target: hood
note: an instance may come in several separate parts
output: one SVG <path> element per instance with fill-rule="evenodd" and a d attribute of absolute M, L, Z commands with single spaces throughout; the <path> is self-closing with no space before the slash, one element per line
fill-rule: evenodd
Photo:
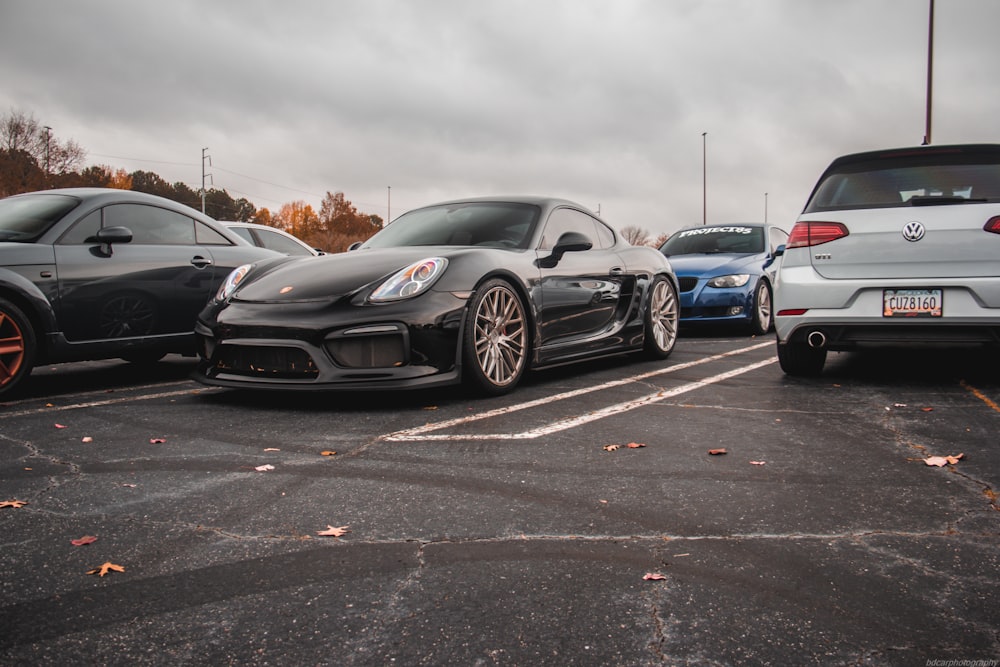
<path fill-rule="evenodd" d="M 677 276 L 699 276 L 703 275 L 714 276 L 741 273 L 758 274 L 762 272 L 766 258 L 763 254 L 725 253 L 714 253 L 710 254 L 696 254 L 674 255 L 667 257 Z"/>
<path fill-rule="evenodd" d="M 257 302 L 294 302 L 330 300 L 352 294 L 373 283 L 380 282 L 411 263 L 430 257 L 447 257 L 454 253 L 454 248 L 418 246 L 380 249 L 365 249 L 315 257 L 307 257 L 285 263 L 256 277 L 251 274 L 250 279 L 235 292 L 234 300 Z"/>

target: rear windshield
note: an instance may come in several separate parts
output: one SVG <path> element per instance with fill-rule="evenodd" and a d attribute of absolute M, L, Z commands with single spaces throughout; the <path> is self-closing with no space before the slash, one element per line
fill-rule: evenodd
<path fill-rule="evenodd" d="M 834 163 L 821 178 L 805 209 L 805 213 L 844 209 L 896 207 L 950 203 L 989 202 L 1000 202 L 1000 153 L 951 151 L 933 152 L 912 151 L 910 152 Z"/>
<path fill-rule="evenodd" d="M 53 194 L 36 194 L 38 195 L 19 196 L 0 199 L 0 241 L 33 242 L 51 226 L 79 204 L 80 200 L 72 196 Z"/>
<path fill-rule="evenodd" d="M 703 227 L 679 231 L 670 237 L 660 248 L 661 252 L 668 256 L 687 254 L 722 253 L 760 253 L 764 251 L 764 241 L 763 228 L 739 225 Z"/>
<path fill-rule="evenodd" d="M 508 248 L 526 248 L 530 241 L 541 210 L 533 205 L 499 202 L 476 202 L 434 206 L 415 210 L 402 215 L 366 242 L 363 247 L 389 247 L 434 245 L 485 246 Z"/>

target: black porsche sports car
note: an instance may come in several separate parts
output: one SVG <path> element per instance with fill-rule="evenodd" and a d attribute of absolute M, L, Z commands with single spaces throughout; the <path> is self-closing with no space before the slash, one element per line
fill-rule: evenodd
<path fill-rule="evenodd" d="M 614 354 L 640 351 L 653 358 L 666 358 L 675 347 L 679 313 L 676 279 L 666 258 L 653 248 L 631 246 L 601 220 L 572 201 L 538 197 L 466 199 L 408 211 L 353 251 L 313 258 L 268 260 L 236 268 L 200 315 L 196 328 L 202 359 L 195 379 L 216 386 L 303 389 L 371 389 L 424 387 L 464 381 L 485 394 L 502 394 L 514 388 L 525 371 Z"/>

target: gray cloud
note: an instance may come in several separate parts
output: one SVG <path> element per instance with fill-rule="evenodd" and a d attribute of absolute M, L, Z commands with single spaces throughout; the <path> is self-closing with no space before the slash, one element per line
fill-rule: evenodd
<path fill-rule="evenodd" d="M 300 198 L 316 206 L 325 191 L 341 191 L 362 210 L 386 216 L 392 187 L 392 212 L 455 196 L 523 192 L 565 196 L 597 209 L 615 226 L 638 224 L 654 233 L 701 221 L 703 138 L 707 156 L 709 219 L 715 221 L 762 219 L 766 191 L 769 219 L 791 223 L 823 166 L 840 153 L 919 143 L 924 131 L 927 4 L 916 0 L 682 0 L 491 2 L 373 0 L 210 3 L 44 0 L 28 3 L 0 0 L 0 108 L 30 111 L 62 139 L 74 139 L 90 152 L 90 162 L 153 172 L 200 187 L 202 147 L 210 148 L 212 183 L 269 208 Z M 998 140 L 995 122 L 1000 94 L 996 71 L 1000 48 L 992 32 L 1000 16 L 995 0 L 957 0 L 937 4 L 934 143 Z"/>

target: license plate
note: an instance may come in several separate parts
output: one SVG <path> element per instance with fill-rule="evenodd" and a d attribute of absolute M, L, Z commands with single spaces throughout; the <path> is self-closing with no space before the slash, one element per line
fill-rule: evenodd
<path fill-rule="evenodd" d="M 883 293 L 883 317 L 931 318 L 942 317 L 943 294 L 941 289 L 885 289 Z"/>

